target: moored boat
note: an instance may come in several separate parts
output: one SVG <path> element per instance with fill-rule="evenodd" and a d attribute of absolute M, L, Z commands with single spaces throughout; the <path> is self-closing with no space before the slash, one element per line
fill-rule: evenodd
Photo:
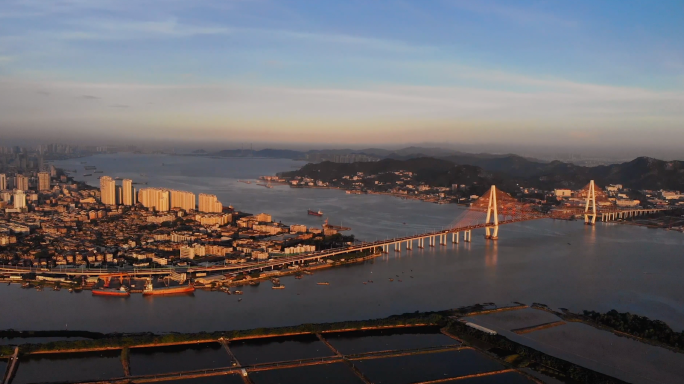
<path fill-rule="evenodd" d="M 317 285 L 329 285 L 329 282 L 318 282 Z"/>
<path fill-rule="evenodd" d="M 119 289 L 103 288 L 93 289 L 92 292 L 93 295 L 102 296 L 130 297 L 130 295 L 129 291 L 123 286 L 122 285 Z"/>
<path fill-rule="evenodd" d="M 195 291 L 195 286 L 188 284 L 189 285 L 176 286 L 162 287 L 154 288 L 151 282 L 148 282 L 143 291 L 143 295 L 167 295 L 176 294 L 191 293 Z"/>
<path fill-rule="evenodd" d="M 311 215 L 320 217 L 324 214 L 323 213 L 321 210 L 316 211 L 308 210 L 308 215 Z"/>

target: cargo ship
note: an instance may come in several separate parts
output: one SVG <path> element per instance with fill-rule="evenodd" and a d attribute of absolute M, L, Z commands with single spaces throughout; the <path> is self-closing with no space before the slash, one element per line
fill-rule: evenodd
<path fill-rule="evenodd" d="M 308 210 L 308 215 L 311 215 L 321 217 L 323 214 L 324 213 L 320 210 L 316 212 L 317 211 Z"/>
<path fill-rule="evenodd" d="M 145 287 L 143 291 L 143 295 L 166 295 L 177 294 L 190 293 L 195 291 L 195 286 L 188 284 L 190 285 L 175 286 L 154 288 L 151 282 L 148 282 Z"/>
<path fill-rule="evenodd" d="M 123 286 L 118 289 L 102 288 L 97 289 L 93 289 L 92 292 L 93 295 L 102 296 L 112 296 L 123 297 L 127 297 L 131 296 L 127 289 Z"/>

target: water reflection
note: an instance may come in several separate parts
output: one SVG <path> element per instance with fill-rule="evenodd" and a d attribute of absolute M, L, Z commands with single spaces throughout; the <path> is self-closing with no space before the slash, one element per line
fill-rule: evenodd
<path fill-rule="evenodd" d="M 359 384 L 363 383 L 351 370 L 345 363 L 335 363 L 334 364 L 316 365 L 312 366 L 273 370 L 262 371 L 250 373 L 249 376 L 255 384 L 310 384 Z"/>
<path fill-rule="evenodd" d="M 123 377 L 124 373 L 120 360 L 120 351 L 106 351 L 94 353 L 79 353 L 35 355 L 20 360 L 17 372 L 11 383 L 20 384 L 42 382 L 66 382 L 109 379 L 119 377 Z"/>
<path fill-rule="evenodd" d="M 491 240 L 485 242 L 485 267 L 492 268 L 496 267 L 498 260 L 498 240 Z"/>
<path fill-rule="evenodd" d="M 379 359 L 359 360 L 353 361 L 354 365 L 373 383 L 407 384 L 416 382 L 431 381 L 500 370 L 505 368 L 503 365 L 489 358 L 474 350 L 464 349 L 465 350 L 436 353 L 422 354 Z"/>

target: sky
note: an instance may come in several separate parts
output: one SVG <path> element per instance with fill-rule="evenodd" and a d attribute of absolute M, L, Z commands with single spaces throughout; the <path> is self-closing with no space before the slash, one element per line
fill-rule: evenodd
<path fill-rule="evenodd" d="M 315 145 L 385 145 L 417 142 L 580 147 L 584 145 L 684 149 L 684 0 L 523 1 L 515 0 L 148 0 L 1 0 L 0 5 L 0 133 L 6 138 L 66 139 L 72 137 L 106 139 L 300 143 Z"/>

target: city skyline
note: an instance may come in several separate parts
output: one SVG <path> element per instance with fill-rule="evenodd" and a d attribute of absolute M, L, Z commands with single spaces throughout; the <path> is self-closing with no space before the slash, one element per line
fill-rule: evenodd
<path fill-rule="evenodd" d="M 682 145 L 678 133 L 684 118 L 684 52 L 677 40 L 684 32 L 679 22 L 684 6 L 675 0 L 643 5 L 635 2 L 579 2 L 569 5 L 544 2 L 513 3 L 500 1 L 385 2 L 364 3 L 330 2 L 324 8 L 308 2 L 240 1 L 219 2 L 107 2 L 96 5 L 78 2 L 37 3 L 17 0 L 7 3 L 0 32 L 0 99 L 0 129 L 7 138 L 55 138 L 251 142 L 265 141 L 310 145 L 348 145 L 436 142 L 467 144 L 600 146 L 606 139 L 619 146 L 675 148 Z"/>

